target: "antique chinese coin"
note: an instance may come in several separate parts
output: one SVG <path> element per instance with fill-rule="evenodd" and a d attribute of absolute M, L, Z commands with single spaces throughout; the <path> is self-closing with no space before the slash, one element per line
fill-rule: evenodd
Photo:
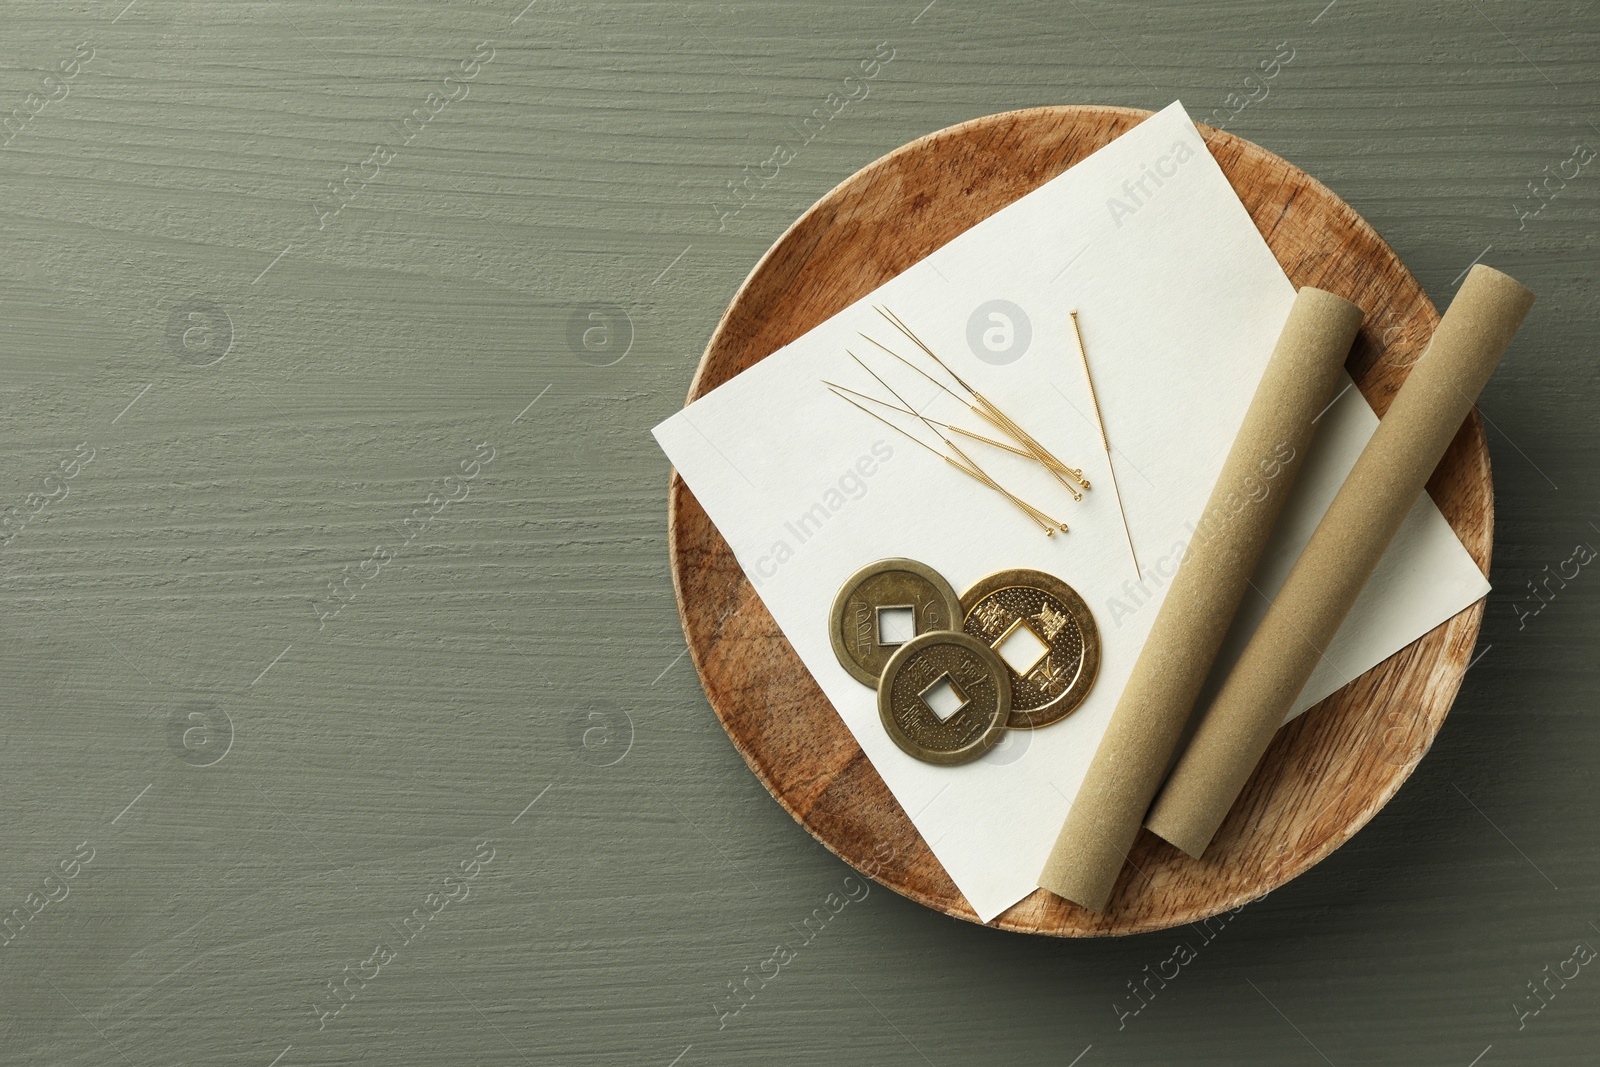
<path fill-rule="evenodd" d="M 1061 720 L 1079 706 L 1094 683 L 1099 668 L 1100 644 L 1098 630 L 1086 603 L 1069 585 L 1050 575 L 1031 569 L 1005 570 L 982 579 L 962 596 L 963 630 L 993 649 L 1006 666 L 1013 693 L 1008 727 L 1015 729 L 1039 728 Z"/>
<path fill-rule="evenodd" d="M 931 631 L 959 629 L 962 616 L 959 598 L 948 582 L 931 568 L 914 560 L 893 558 L 876 561 L 856 572 L 843 584 L 834 602 L 830 620 L 832 644 L 840 663 L 853 677 L 867 686 L 877 686 L 886 663 L 899 647 L 914 637 Z"/>
<path fill-rule="evenodd" d="M 900 646 L 890 658 L 878 686 L 878 704 L 882 725 L 898 746 L 915 758 L 934 764 L 953 765 L 975 760 L 1002 738 L 1010 712 L 1011 689 L 1006 667 L 985 643 L 959 631 L 934 631 L 923 634 Z"/>

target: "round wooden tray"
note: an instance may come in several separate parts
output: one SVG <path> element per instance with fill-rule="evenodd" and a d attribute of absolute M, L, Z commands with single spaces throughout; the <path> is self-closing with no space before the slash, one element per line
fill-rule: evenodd
<path fill-rule="evenodd" d="M 1126 934 L 1178 926 L 1244 903 L 1304 872 L 1347 840 L 1389 800 L 1433 741 L 1460 686 L 1483 614 L 1481 601 L 1356 679 L 1281 731 L 1201 862 L 1142 831 L 1106 911 L 1099 916 L 1039 889 L 990 923 L 1005 930 L 1066 936 Z M 1150 112 L 1112 107 L 1071 106 L 1029 109 L 981 118 L 919 138 L 852 175 L 805 213 L 761 259 L 729 305 L 701 361 L 687 397 L 692 401 L 800 336 L 956 236 L 1138 124 Z M 688 647 L 713 709 L 752 770 L 784 808 L 839 857 L 899 893 L 948 915 L 977 919 L 779 630 L 695 498 L 674 471 L 669 494 L 671 566 Z M 1372 228 L 1332 192 L 1286 161 L 1236 136 L 1201 126 L 1205 140 L 1292 282 L 1337 292 L 1364 308 L 1366 320 L 1347 366 L 1381 416 L 1439 321 L 1417 280 Z M 1492 485 L 1484 429 L 1474 410 L 1430 481 L 1429 491 L 1482 570 L 1488 570 L 1492 532 Z"/>

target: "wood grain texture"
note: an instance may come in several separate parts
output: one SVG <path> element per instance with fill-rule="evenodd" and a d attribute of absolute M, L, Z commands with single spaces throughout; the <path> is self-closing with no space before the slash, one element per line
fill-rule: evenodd
<path fill-rule="evenodd" d="M 1004 930 L 1069 936 L 1118 935 L 1189 924 L 1257 898 L 1303 872 L 1345 842 L 1389 800 L 1430 745 L 1454 700 L 1478 633 L 1481 601 L 1349 683 L 1279 733 L 1203 860 L 1195 860 L 1143 830 L 1104 913 L 1096 914 L 1040 889 L 991 921 Z M 854 174 L 803 215 L 764 256 L 730 304 L 697 369 L 690 402 L 824 321 L 975 224 L 1133 127 L 1149 113 L 1129 109 L 1081 106 L 1031 109 L 979 119 L 918 139 Z M 673 574 L 688 645 L 713 707 L 738 750 L 778 801 L 816 837 L 848 862 L 913 900 L 960 918 L 977 919 L 797 657 L 688 488 L 674 472 L 670 495 Z M 1399 258 L 1349 206 L 1298 168 L 1239 137 L 1203 127 L 1208 146 L 1293 283 L 1327 289 L 1361 306 L 1367 317 L 1349 367 L 1381 415 L 1437 324 L 1436 312 Z M 1488 450 L 1480 420 L 1466 421 L 1428 488 L 1479 566 L 1488 573 L 1493 511 Z M 1384 339 L 1373 324 L 1404 323 Z"/>
<path fill-rule="evenodd" d="M 428 1065 L 988 1067 L 1003 1062 L 1109 1067 L 1434 1063 L 1574 1067 L 1592 1063 L 1600 987 L 1589 971 L 1520 1031 L 1510 1002 L 1600 921 L 1600 716 L 1595 715 L 1600 584 L 1589 567 L 1540 610 L 1528 587 L 1600 524 L 1600 438 L 1596 434 L 1600 173 L 1592 166 L 1523 227 L 1528 184 L 1598 135 L 1600 11 L 1574 4 L 1074 0 L 407 0 L 55 0 L 6 4 L 0 17 L 0 117 L 87 40 L 96 57 L 0 154 L 0 506 L 20 506 L 85 438 L 97 457 L 0 555 L 0 918 L 87 839 L 96 858 L 0 955 L 0 1065 L 83 1067 Z M 776 804 L 728 741 L 686 653 L 668 561 L 668 466 L 649 429 L 674 412 L 727 302 L 767 248 L 832 186 L 897 146 L 970 118 L 1058 102 L 1219 108 L 1285 39 L 1296 57 L 1227 128 L 1291 160 L 1333 188 L 1384 235 L 1442 308 L 1477 255 L 1534 287 L 1541 301 L 1481 400 L 1496 472 L 1495 574 L 1477 660 L 1430 755 L 1367 828 L 1317 867 L 1238 915 L 1213 943 L 1189 931 L 1067 941 L 999 934 L 869 886 L 737 1017 L 714 1010 L 853 873 Z M 473 887 L 324 1029 L 311 1009 L 486 836 L 501 850 Z M 487 438 L 496 460 L 325 629 L 311 609 Z M 312 208 L 483 42 L 495 57 L 324 229 Z M 176 359 L 168 318 L 198 296 L 231 317 L 233 349 L 211 367 Z M 801 125 L 883 41 L 894 62 L 814 138 Z M 191 702 L 231 716 L 233 748 L 215 765 L 181 743 Z M 632 346 L 610 366 L 572 345 L 569 330 L 600 304 Z M 1201 956 L 1139 1013 L 1129 987 L 1183 939 Z M 728 182 L 761 187 L 723 227 Z M 755 178 L 778 143 L 797 151 L 775 179 Z"/>

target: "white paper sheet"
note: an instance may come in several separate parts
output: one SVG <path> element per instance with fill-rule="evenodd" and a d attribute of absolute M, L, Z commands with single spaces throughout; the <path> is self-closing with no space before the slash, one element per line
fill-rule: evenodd
<path fill-rule="evenodd" d="M 658 441 L 730 545 L 778 624 L 967 900 L 985 922 L 1030 893 L 1148 631 L 1291 305 L 1295 291 L 1177 102 L 1045 185 L 977 225 L 859 302 L 654 428 Z M 867 562 L 893 556 L 916 558 L 940 571 L 959 592 L 993 570 L 1027 566 L 1055 574 L 1076 588 L 1094 611 L 1102 636 L 1101 674 L 1084 704 L 1070 718 L 1041 730 L 1015 733 L 977 762 L 952 769 L 918 762 L 900 751 L 881 729 L 873 692 L 837 664 L 828 636 L 830 604 L 844 579 Z M 981 428 L 954 400 L 859 338 L 861 331 L 909 355 L 911 350 L 872 308 L 890 307 L 962 376 L 1095 485 L 1079 504 L 1039 470 L 977 445 L 968 452 L 1016 493 L 1071 525 L 1071 533 L 1048 538 L 1009 503 L 827 391 L 823 378 L 881 397 L 885 391 L 845 354 L 851 348 L 929 417 Z M 1487 593 L 1489 586 L 1429 499 L 1421 498 L 1294 711 L 1298 713 Z M 1378 420 L 1358 391 L 1351 388 L 1327 412 L 1256 581 L 1267 596 L 1275 592 Z M 1077 308 L 1145 580 L 1136 580 L 1066 314 Z M 1233 644 L 1247 635 L 1266 605 L 1248 603 Z M 997 299 L 1020 308 L 990 320 L 986 306 Z"/>

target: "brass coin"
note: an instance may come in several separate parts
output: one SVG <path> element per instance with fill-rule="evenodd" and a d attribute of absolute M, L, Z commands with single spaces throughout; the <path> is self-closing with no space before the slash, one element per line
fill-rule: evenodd
<path fill-rule="evenodd" d="M 979 581 L 962 596 L 963 631 L 990 646 L 1006 666 L 1012 690 L 1012 706 L 1007 726 L 1013 729 L 1041 728 L 1067 716 L 1079 706 L 1095 682 L 1100 662 L 1100 637 L 1089 607 L 1071 586 L 1050 575 L 1029 569 L 1011 569 L 995 573 Z"/>
<path fill-rule="evenodd" d="M 1011 689 L 1005 665 L 985 643 L 959 631 L 937 631 L 923 634 L 897 648 L 886 666 L 878 690 L 878 706 L 883 727 L 901 749 L 916 758 L 933 764 L 952 765 L 974 761 L 1003 737 L 1010 710 Z"/>
<path fill-rule="evenodd" d="M 888 660 L 907 639 L 932 631 L 958 629 L 962 615 L 960 601 L 950 584 L 932 568 L 909 559 L 890 558 L 871 563 L 851 576 L 836 595 L 831 614 L 831 640 L 838 660 L 851 675 L 865 685 L 876 687 Z M 895 633 L 896 625 L 908 622 L 907 632 Z"/>

